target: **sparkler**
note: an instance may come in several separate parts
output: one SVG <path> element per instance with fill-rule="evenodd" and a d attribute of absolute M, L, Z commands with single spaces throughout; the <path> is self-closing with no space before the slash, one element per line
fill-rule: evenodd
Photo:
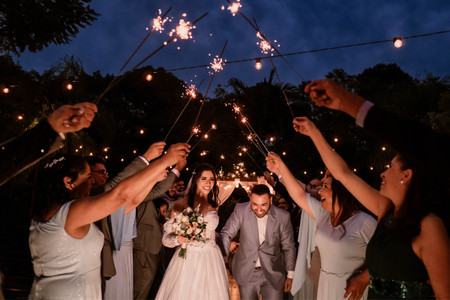
<path fill-rule="evenodd" d="M 297 75 L 302 81 L 306 81 L 305 80 L 300 74 L 278 50 L 270 43 L 266 37 L 262 34 L 258 28 L 258 26 L 250 21 L 245 14 L 243 14 L 239 8 L 243 6 L 242 5 L 237 8 L 236 12 L 232 12 L 233 16 L 237 13 L 246 20 L 249 25 L 260 35 L 262 39 L 269 43 L 271 47 L 286 63 Z M 226 0 L 230 5 L 231 6 L 235 7 L 234 3 L 229 0 Z"/>
<path fill-rule="evenodd" d="M 153 23 L 152 29 L 144 38 L 138 46 L 133 52 L 123 65 L 117 74 L 112 80 L 102 94 L 98 97 L 94 103 L 98 103 L 103 97 L 115 84 L 114 84 L 118 79 L 119 76 L 123 70 L 128 64 L 145 42 L 155 30 L 161 33 L 164 29 L 163 26 L 168 19 L 170 18 L 166 17 L 169 12 L 171 11 L 172 7 L 168 7 L 170 8 L 161 16 L 161 9 L 158 10 L 159 15 L 154 19 L 153 18 L 152 25 Z"/>
<path fill-rule="evenodd" d="M 232 110 L 241 117 L 241 122 L 245 125 L 247 129 L 250 133 L 247 137 L 248 140 L 253 143 L 258 150 L 265 156 L 267 156 L 268 151 L 269 152 L 264 143 L 261 139 L 248 121 L 247 117 L 245 117 L 242 113 L 241 109 L 237 104 L 233 104 Z"/>
<path fill-rule="evenodd" d="M 242 149 L 242 151 L 246 153 L 251 159 L 259 169 L 263 172 L 264 172 L 264 169 L 260 167 L 260 166 L 249 152 L 247 148 L 245 147 L 240 148 Z"/>
<path fill-rule="evenodd" d="M 197 95 L 197 91 L 203 83 L 203 80 L 202 80 L 199 85 L 197 89 L 195 86 L 196 85 L 190 85 L 190 86 L 186 88 L 185 93 L 184 91 L 183 96 L 188 98 L 188 100 L 186 104 L 178 116 L 164 139 L 164 143 L 181 116 L 184 112 L 187 107 L 191 101 L 195 99 Z"/>
<path fill-rule="evenodd" d="M 116 85 L 128 75 L 139 67 L 145 62 L 162 49 L 172 42 L 176 41 L 177 37 L 184 39 L 185 35 L 190 33 L 190 30 L 196 28 L 195 24 L 206 16 L 209 13 L 205 13 L 191 23 L 183 20 L 177 28 L 176 33 L 168 36 L 172 37 L 166 41 L 160 46 L 137 64 L 129 71 L 119 78 L 110 84 L 107 88 L 94 102 L 96 105 L 100 101 L 107 92 Z M 180 34 L 183 35 L 181 38 Z M 186 32 L 186 27 L 188 29 Z M 192 37 L 192 35 L 189 36 Z"/>
<path fill-rule="evenodd" d="M 202 138 L 200 138 L 198 142 L 190 149 L 190 151 L 191 153 L 193 149 L 199 144 L 202 139 L 207 139 L 208 137 L 209 132 L 212 130 L 216 130 L 217 128 L 216 124 L 212 124 L 209 130 L 204 134 Z"/>
<path fill-rule="evenodd" d="M 214 68 L 211 65 L 211 67 L 213 70 L 213 72 L 206 91 L 201 103 L 199 110 L 194 122 L 194 127 L 197 126 L 198 120 L 204 104 L 206 99 L 213 80 L 215 76 L 215 75 L 219 70 L 219 66 L 218 69 Z M 220 54 L 221 55 L 215 58 L 220 58 L 221 61 L 222 59 L 222 57 L 228 42 L 228 40 L 227 40 L 224 45 L 222 50 Z M 188 138 L 188 140 L 186 143 L 192 138 L 193 134 Z"/>

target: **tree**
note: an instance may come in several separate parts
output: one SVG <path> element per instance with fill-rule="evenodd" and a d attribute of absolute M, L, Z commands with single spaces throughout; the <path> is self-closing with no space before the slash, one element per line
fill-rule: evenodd
<path fill-rule="evenodd" d="M 23 1 L 11 0 L 2 0 L 0 6 L 0 51 L 5 52 L 12 52 L 18 55 L 27 49 L 31 52 L 36 52 L 41 50 L 51 44 L 66 44 L 71 41 L 71 38 L 77 35 L 80 27 L 84 28 L 87 25 L 91 25 L 98 15 L 88 4 L 92 0 L 27 0 Z"/>

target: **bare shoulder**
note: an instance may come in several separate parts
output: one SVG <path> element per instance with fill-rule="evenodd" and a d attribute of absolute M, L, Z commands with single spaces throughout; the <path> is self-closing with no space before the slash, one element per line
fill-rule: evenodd
<path fill-rule="evenodd" d="M 447 230 L 446 229 L 444 223 L 440 217 L 433 213 L 430 213 L 423 218 L 421 222 L 421 232 L 419 236 L 425 235 L 427 236 L 431 234 L 444 234 L 448 236 Z"/>
<path fill-rule="evenodd" d="M 419 235 L 413 240 L 412 245 L 414 250 L 420 258 L 425 251 L 430 251 L 434 252 L 442 247 L 450 247 L 450 242 L 446 228 L 441 218 L 434 214 L 430 213 L 424 217 L 421 221 L 421 230 Z"/>

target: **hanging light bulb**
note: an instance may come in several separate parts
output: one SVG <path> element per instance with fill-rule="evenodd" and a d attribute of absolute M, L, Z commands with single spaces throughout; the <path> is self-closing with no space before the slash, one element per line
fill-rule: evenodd
<path fill-rule="evenodd" d="M 154 78 L 153 77 L 151 74 L 147 74 L 146 76 L 146 80 L 149 81 L 150 81 Z"/>
<path fill-rule="evenodd" d="M 403 43 L 403 42 L 401 37 L 397 37 L 393 39 L 394 45 L 397 49 L 398 48 L 402 47 Z"/>
<path fill-rule="evenodd" d="M 4 89 L 3 87 L 3 93 L 5 94 L 9 93 L 10 89 L 9 91 L 9 88 L 5 87 Z"/>
<path fill-rule="evenodd" d="M 66 89 L 70 91 L 71 90 L 73 89 L 73 85 L 70 83 L 69 82 L 66 86 Z"/>
<path fill-rule="evenodd" d="M 255 67 L 258 71 L 259 70 L 262 68 L 262 64 L 259 58 L 256 59 Z"/>

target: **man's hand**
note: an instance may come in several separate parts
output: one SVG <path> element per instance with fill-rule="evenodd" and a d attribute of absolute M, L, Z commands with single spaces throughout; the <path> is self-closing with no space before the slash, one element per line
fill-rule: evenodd
<path fill-rule="evenodd" d="M 84 128 L 88 128 L 94 118 L 97 111 L 97 107 L 94 103 L 84 102 L 74 105 L 65 105 L 60 107 L 48 116 L 47 119 L 48 122 L 55 132 L 62 133 L 76 132 Z"/>
<path fill-rule="evenodd" d="M 142 156 L 149 162 L 158 157 L 163 153 L 166 143 L 162 141 L 154 143 L 153 143 Z"/>
<path fill-rule="evenodd" d="M 311 99 L 319 106 L 324 106 L 331 109 L 338 110 L 345 112 L 351 116 L 355 118 L 360 108 L 365 101 L 364 99 L 352 93 L 334 81 L 329 79 L 322 79 L 313 81 L 305 87 L 305 92 L 310 94 Z"/>
<path fill-rule="evenodd" d="M 166 154 L 161 158 L 168 164 L 166 165 L 171 166 L 175 164 L 181 159 L 185 159 L 190 150 L 189 149 L 191 146 L 185 143 L 178 143 L 170 146 Z"/>
<path fill-rule="evenodd" d="M 185 156 L 184 158 L 183 158 L 179 160 L 178 161 L 175 166 L 175 170 L 176 169 L 181 172 L 183 170 L 187 163 L 187 160 Z"/>
<path fill-rule="evenodd" d="M 159 176 L 156 178 L 156 182 L 159 182 L 166 179 L 167 177 L 168 171 L 166 168 L 165 170 L 161 172 Z"/>
<path fill-rule="evenodd" d="M 234 241 L 231 241 L 230 246 L 230 250 L 229 252 L 233 254 L 237 252 L 238 251 L 239 243 Z"/>
<path fill-rule="evenodd" d="M 291 291 L 293 279 L 291 278 L 286 278 L 284 286 L 284 292 L 287 293 Z"/>
<path fill-rule="evenodd" d="M 357 300 L 361 299 L 366 288 L 369 282 L 369 274 L 367 268 L 365 271 L 353 278 L 345 289 L 346 293 L 344 294 L 344 298 L 348 297 L 349 295 L 351 296 L 347 299 L 350 300 Z"/>

